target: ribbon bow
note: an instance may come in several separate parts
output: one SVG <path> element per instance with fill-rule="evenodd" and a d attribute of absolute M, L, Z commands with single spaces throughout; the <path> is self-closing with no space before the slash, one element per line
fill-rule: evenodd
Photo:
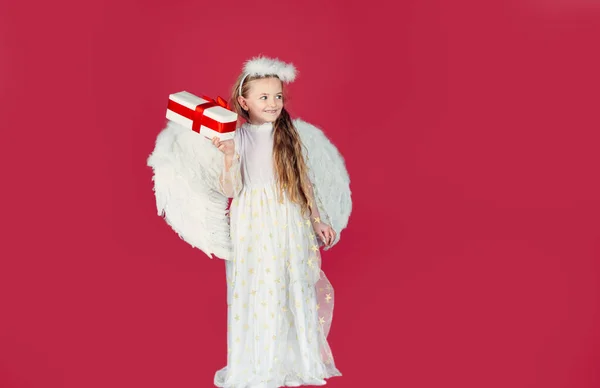
<path fill-rule="evenodd" d="M 217 96 L 216 100 L 213 99 L 207 96 L 203 96 L 202 98 L 206 100 L 210 103 L 212 103 L 220 106 L 226 109 L 231 110 L 232 110 L 228 102 L 220 96 Z"/>

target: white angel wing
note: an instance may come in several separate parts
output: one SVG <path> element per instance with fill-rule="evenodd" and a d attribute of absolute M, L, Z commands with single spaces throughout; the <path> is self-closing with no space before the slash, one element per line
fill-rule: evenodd
<path fill-rule="evenodd" d="M 230 235 L 228 211 L 228 199 L 218 191 L 219 179 L 223 164 L 223 155 L 207 138 L 171 121 L 167 121 L 167 126 L 158 135 L 154 149 L 146 163 L 153 168 L 154 190 L 158 215 L 162 217 L 183 240 L 202 251 L 211 258 L 213 254 L 228 261 L 231 257 L 232 249 Z"/>
<path fill-rule="evenodd" d="M 350 182 L 344 159 L 337 149 L 325 135 L 322 130 L 298 118 L 293 121 L 307 152 L 306 159 L 321 218 L 335 230 L 337 234 L 335 241 L 328 247 L 323 248 L 326 250 L 334 246 L 339 241 L 342 230 L 346 228 L 352 208 L 351 191 L 349 186 Z"/>

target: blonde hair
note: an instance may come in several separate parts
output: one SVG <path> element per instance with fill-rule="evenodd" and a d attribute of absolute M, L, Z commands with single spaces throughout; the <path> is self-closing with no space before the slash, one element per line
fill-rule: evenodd
<path fill-rule="evenodd" d="M 310 183 L 308 176 L 308 168 L 303 156 L 303 144 L 287 110 L 283 108 L 274 125 L 273 159 L 279 191 L 279 199 L 282 203 L 284 192 L 291 201 L 299 205 L 302 212 L 308 215 L 312 213 L 313 200 L 311 196 Z M 239 116 L 249 122 L 249 113 L 243 109 L 238 100 L 239 96 L 247 97 L 253 80 L 264 78 L 279 78 L 275 75 L 263 77 L 257 76 L 247 76 L 244 80 L 244 74 L 241 74 L 232 89 L 231 105 Z M 244 81 L 240 95 L 240 82 Z"/>

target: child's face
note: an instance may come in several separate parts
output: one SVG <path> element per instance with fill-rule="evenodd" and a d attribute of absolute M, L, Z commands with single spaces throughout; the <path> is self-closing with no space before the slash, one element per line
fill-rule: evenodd
<path fill-rule="evenodd" d="M 283 107 L 282 82 L 277 78 L 274 77 L 270 78 L 262 78 L 251 81 L 249 85 L 250 87 L 247 98 L 239 97 L 240 104 L 243 108 L 248 110 L 251 123 L 257 125 L 269 122 L 274 122 L 279 116 Z"/>

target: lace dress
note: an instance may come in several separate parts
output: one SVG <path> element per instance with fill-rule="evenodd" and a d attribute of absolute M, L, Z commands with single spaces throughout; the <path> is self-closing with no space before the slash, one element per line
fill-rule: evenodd
<path fill-rule="evenodd" d="M 271 123 L 253 125 L 246 123 L 237 129 L 234 141 L 236 153 L 233 164 L 221 183 L 222 192 L 232 199 L 230 211 L 234 259 L 226 261 L 228 321 L 227 340 L 228 345 L 227 365 L 215 374 L 215 386 L 230 388 L 264 388 L 307 385 L 326 385 L 325 378 L 342 375 L 336 367 L 326 339 L 332 319 L 333 305 L 333 289 L 321 269 L 319 245 L 310 218 L 301 214 L 300 207 L 283 196 L 283 202 L 278 201 L 278 190 L 275 180 L 273 161 L 273 127 Z M 318 211 L 311 216 L 318 216 Z"/>

